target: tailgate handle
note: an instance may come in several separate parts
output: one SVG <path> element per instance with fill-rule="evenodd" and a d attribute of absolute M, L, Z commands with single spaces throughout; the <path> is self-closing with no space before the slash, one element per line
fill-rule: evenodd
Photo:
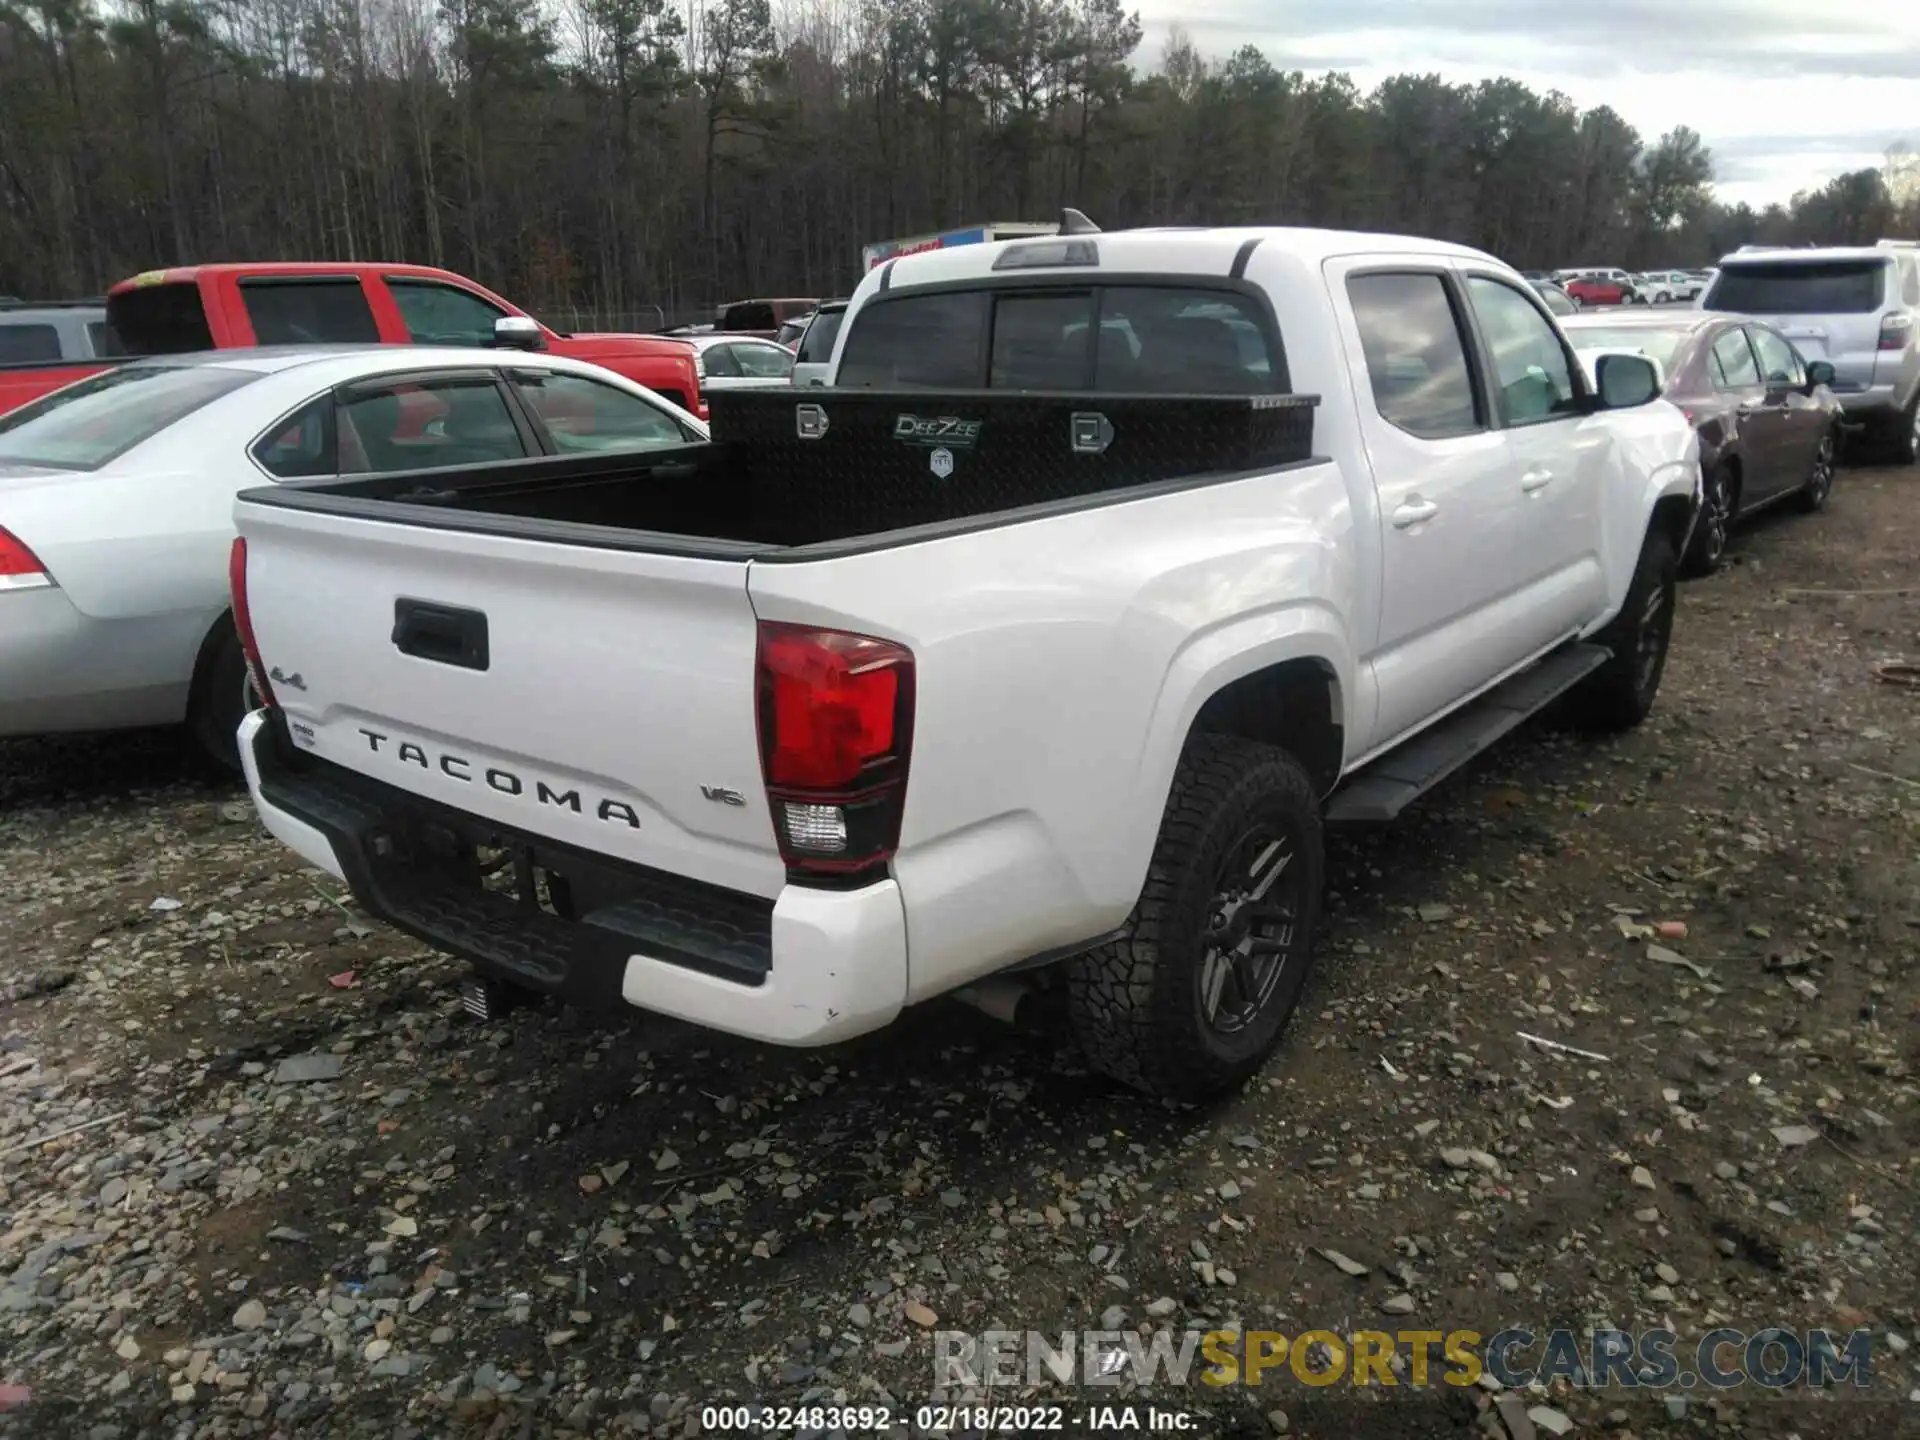
<path fill-rule="evenodd" d="M 401 652 L 428 661 L 481 671 L 489 669 L 487 617 L 483 612 L 398 597 L 395 602 L 395 618 L 391 641 Z"/>

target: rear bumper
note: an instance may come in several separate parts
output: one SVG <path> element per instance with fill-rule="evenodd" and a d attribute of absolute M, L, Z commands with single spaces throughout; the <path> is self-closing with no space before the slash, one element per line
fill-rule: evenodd
<path fill-rule="evenodd" d="M 1833 391 L 1848 419 L 1859 422 L 1876 423 L 1889 423 L 1902 415 L 1912 392 L 1904 392 L 1894 383 L 1870 385 L 1860 389 Z"/>
<path fill-rule="evenodd" d="M 787 885 L 774 902 L 613 860 L 487 822 L 294 750 L 264 711 L 246 718 L 238 735 L 249 788 L 267 830 L 311 863 L 345 880 L 366 912 L 472 964 L 480 974 L 594 1010 L 620 1002 L 722 1031 L 785 1046 L 825 1045 L 883 1027 L 898 1015 L 907 994 L 906 930 L 900 894 L 892 879 L 847 892 Z M 499 852 L 517 895 L 481 882 L 474 864 L 475 845 Z"/>

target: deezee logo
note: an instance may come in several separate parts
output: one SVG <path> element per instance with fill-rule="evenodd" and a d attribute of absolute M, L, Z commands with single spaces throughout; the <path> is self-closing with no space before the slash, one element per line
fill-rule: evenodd
<path fill-rule="evenodd" d="M 918 445 L 965 448 L 974 444 L 983 426 L 983 422 L 950 416 L 940 417 L 919 417 L 908 413 L 896 416 L 892 434 L 895 439 Z"/>

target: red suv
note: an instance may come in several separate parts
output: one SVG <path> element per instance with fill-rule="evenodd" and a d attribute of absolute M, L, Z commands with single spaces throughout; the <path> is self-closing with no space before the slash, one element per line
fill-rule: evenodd
<path fill-rule="evenodd" d="M 1570 279 L 1563 287 L 1571 299 L 1583 307 L 1602 305 L 1620 305 L 1632 303 L 1634 296 L 1632 289 L 1624 282 L 1597 274 L 1589 274 Z"/>

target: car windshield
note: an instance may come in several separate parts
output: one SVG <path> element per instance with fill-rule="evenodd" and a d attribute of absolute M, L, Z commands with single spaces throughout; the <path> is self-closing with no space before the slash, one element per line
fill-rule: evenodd
<path fill-rule="evenodd" d="M 209 402 L 258 378 L 253 372 L 217 366 L 132 366 L 117 368 L 83 380 L 0 417 L 0 460 L 64 469 L 93 470 L 104 465 Z"/>
<path fill-rule="evenodd" d="M 1795 262 L 1730 266 L 1722 270 L 1711 297 L 1710 309 L 1743 314 L 1768 315 L 1807 314 L 1864 314 L 1880 309 L 1889 262 L 1874 259 L 1857 261 Z"/>
<path fill-rule="evenodd" d="M 1673 359 L 1689 332 L 1682 328 L 1667 329 L 1638 326 L 1596 327 L 1577 326 L 1568 328 L 1568 336 L 1576 350 L 1583 352 L 1620 351 L 1639 354 L 1656 361 L 1665 369 L 1671 370 Z"/>

